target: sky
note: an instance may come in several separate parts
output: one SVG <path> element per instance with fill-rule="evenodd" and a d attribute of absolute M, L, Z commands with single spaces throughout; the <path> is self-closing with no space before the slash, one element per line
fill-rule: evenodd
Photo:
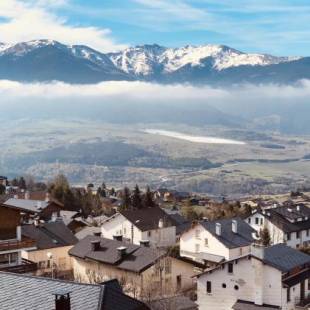
<path fill-rule="evenodd" d="M 287 55 L 310 56 L 310 0 L 304 0 L 87 0 L 0 0 L 0 41 L 10 43 L 46 38 L 56 40 L 68 44 L 85 44 L 104 52 L 118 50 L 129 46 L 155 43 L 171 47 L 177 47 L 185 45 L 216 44 L 223 44 L 247 52 L 257 52 L 278 55 Z"/>

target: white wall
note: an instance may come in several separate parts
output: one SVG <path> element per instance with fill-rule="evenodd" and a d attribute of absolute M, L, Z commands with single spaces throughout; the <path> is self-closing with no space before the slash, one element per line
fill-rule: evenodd
<path fill-rule="evenodd" d="M 232 307 L 238 299 L 253 302 L 257 298 L 256 294 L 260 292 L 257 286 L 261 282 L 261 289 L 263 297 L 263 302 L 267 304 L 277 305 L 281 306 L 281 272 L 266 265 L 262 265 L 263 272 L 255 272 L 258 266 L 257 264 L 258 260 L 254 259 L 249 260 L 246 258 L 238 260 L 238 263 L 233 265 L 234 269 L 233 274 L 228 274 L 228 266 L 226 263 L 224 269 L 219 269 L 209 274 L 204 274 L 198 278 L 198 290 L 197 292 L 199 309 L 210 309 L 225 310 L 232 309 Z M 206 293 L 206 282 L 211 280 L 212 290 L 211 294 Z M 226 288 L 222 288 L 222 284 L 226 284 Z M 237 284 L 238 290 L 234 289 Z"/>
<path fill-rule="evenodd" d="M 294 303 L 296 299 L 300 297 L 300 283 L 291 288 L 291 301 L 287 303 L 287 289 L 282 287 L 282 274 L 279 270 L 264 264 L 260 260 L 253 258 L 238 259 L 238 263 L 233 265 L 233 274 L 229 274 L 227 263 L 224 269 L 218 269 L 209 274 L 205 274 L 199 277 L 197 281 L 197 292 L 199 309 L 208 309 L 227 310 L 231 309 L 235 302 L 239 299 L 251 302 L 261 303 L 278 306 L 282 307 L 283 310 L 291 310 L 295 309 Z M 211 280 L 212 291 L 209 295 L 206 291 L 206 282 Z M 305 286 L 305 297 L 309 293 L 307 280 Z M 226 284 L 226 288 L 221 287 L 224 282 Z M 237 290 L 233 287 L 236 285 L 240 288 Z"/>
<path fill-rule="evenodd" d="M 245 220 L 248 224 L 258 232 L 262 229 L 266 227 L 269 231 L 271 239 L 271 244 L 285 243 L 289 246 L 293 248 L 297 248 L 303 245 L 310 245 L 310 229 L 307 234 L 307 230 L 301 231 L 298 239 L 296 232 L 290 233 L 290 240 L 288 240 L 287 235 L 267 218 L 266 218 L 261 214 L 253 214 Z M 256 217 L 258 219 L 259 225 L 256 224 Z M 250 218 L 250 223 L 249 221 Z"/>
<path fill-rule="evenodd" d="M 101 227 L 102 236 L 105 238 L 112 239 L 114 235 L 122 235 L 123 237 L 132 241 L 133 237 L 133 244 L 140 245 L 140 240 L 149 240 L 151 246 L 160 246 L 158 247 L 166 246 L 170 246 L 175 245 L 176 241 L 176 226 L 165 227 L 147 231 L 141 231 L 124 217 L 122 214 L 117 214 L 103 223 Z"/>

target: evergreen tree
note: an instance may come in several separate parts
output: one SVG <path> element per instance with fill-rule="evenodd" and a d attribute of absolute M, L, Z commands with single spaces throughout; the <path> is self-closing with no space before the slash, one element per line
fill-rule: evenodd
<path fill-rule="evenodd" d="M 136 185 L 133 192 L 132 199 L 132 204 L 133 208 L 141 209 L 143 206 L 142 202 L 141 193 L 139 188 L 138 185 Z"/>
<path fill-rule="evenodd" d="M 105 182 L 102 182 L 101 188 L 105 190 L 106 189 L 106 185 Z"/>
<path fill-rule="evenodd" d="M 131 195 L 130 191 L 128 187 L 125 187 L 122 194 L 122 201 L 121 208 L 124 210 L 129 209 L 131 206 Z"/>
<path fill-rule="evenodd" d="M 20 177 L 18 184 L 19 188 L 22 189 L 26 190 L 27 188 L 25 179 L 22 177 Z"/>
<path fill-rule="evenodd" d="M 6 187 L 2 184 L 0 184 L 0 195 L 1 195 L 5 194 L 6 190 Z"/>
<path fill-rule="evenodd" d="M 271 239 L 270 234 L 268 228 L 267 229 L 266 227 L 261 230 L 260 231 L 260 236 L 262 245 L 265 246 L 265 247 L 270 245 Z"/>
<path fill-rule="evenodd" d="M 110 195 L 113 196 L 117 195 L 116 194 L 115 189 L 112 187 L 110 191 Z"/>
<path fill-rule="evenodd" d="M 14 186 L 18 186 L 19 183 L 17 179 L 15 178 L 11 181 L 11 185 Z"/>
<path fill-rule="evenodd" d="M 155 203 L 153 197 L 153 193 L 151 191 L 149 186 L 147 186 L 145 195 L 144 196 L 143 203 L 144 207 L 154 207 L 155 205 Z"/>

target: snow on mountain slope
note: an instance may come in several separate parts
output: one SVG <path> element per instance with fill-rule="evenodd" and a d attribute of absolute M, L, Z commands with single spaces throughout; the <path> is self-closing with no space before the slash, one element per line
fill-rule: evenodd
<path fill-rule="evenodd" d="M 218 71 L 232 67 L 235 67 L 243 65 L 258 65 L 263 66 L 265 65 L 276 64 L 293 60 L 298 58 L 279 57 L 263 54 L 247 54 L 226 46 L 218 45 L 187 46 L 180 48 L 167 48 L 156 45 L 144 45 L 126 49 L 118 53 L 109 54 L 110 58 L 114 64 L 125 72 L 145 76 L 149 75 L 160 69 L 166 73 L 171 73 L 187 65 L 196 66 L 202 65 L 202 61 L 210 56 L 213 61 L 213 68 Z"/>

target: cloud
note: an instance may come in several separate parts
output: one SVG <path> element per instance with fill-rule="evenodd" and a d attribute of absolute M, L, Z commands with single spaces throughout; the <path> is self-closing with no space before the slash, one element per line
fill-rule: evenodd
<path fill-rule="evenodd" d="M 87 101 L 90 106 L 92 98 L 100 98 L 104 104 L 104 99 L 113 99 L 115 102 L 120 101 L 146 104 L 159 102 L 168 104 L 174 104 L 178 102 L 188 102 L 189 105 L 194 102 L 218 105 L 221 103 L 228 103 L 240 101 L 249 105 L 253 102 L 257 102 L 272 101 L 281 104 L 284 102 L 307 102 L 310 95 L 310 80 L 303 80 L 294 85 L 277 85 L 273 84 L 265 85 L 259 85 L 247 84 L 225 88 L 205 86 L 198 87 L 185 84 L 165 85 L 143 82 L 134 82 L 120 81 L 102 82 L 97 84 L 81 85 L 74 85 L 61 82 L 47 83 L 33 83 L 26 84 L 18 82 L 6 80 L 0 80 L 0 95 L 3 101 L 14 98 L 18 101 L 22 101 L 26 98 L 52 99 L 57 100 L 61 98 L 66 99 L 76 98 Z"/>
<path fill-rule="evenodd" d="M 103 29 L 95 27 L 87 27 L 69 24 L 65 18 L 57 16 L 53 9 L 68 5 L 65 0 L 58 0 L 54 1 L 48 0 L 25 1 L 11 0 L 0 0 L 0 16 L 3 20 L 0 24 L 1 41 L 9 43 L 14 43 L 38 39 L 50 39 L 59 41 L 66 44 L 84 44 L 103 51 L 109 51 L 118 50 L 126 46 L 118 44 L 112 39 L 110 29 Z"/>

